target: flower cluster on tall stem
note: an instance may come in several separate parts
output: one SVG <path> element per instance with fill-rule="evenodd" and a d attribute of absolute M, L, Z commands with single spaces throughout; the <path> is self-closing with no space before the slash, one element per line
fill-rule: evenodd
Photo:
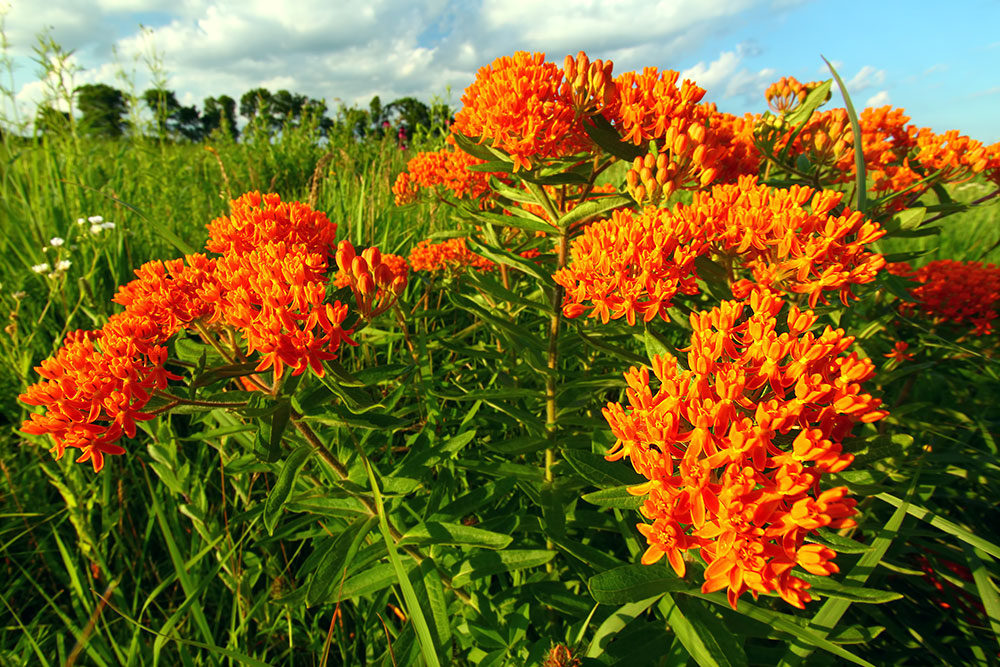
<path fill-rule="evenodd" d="M 755 596 L 775 592 L 797 608 L 810 601 L 809 584 L 792 572 L 796 566 L 818 576 L 837 572 L 832 548 L 804 541 L 816 528 L 847 528 L 854 525 L 855 504 L 844 487 L 821 489 L 822 476 L 844 470 L 854 458 L 841 445 L 856 423 L 873 423 L 886 415 L 878 399 L 863 391 L 862 385 L 874 373 L 874 363 L 847 351 L 855 339 L 828 326 L 819 334 L 811 332 L 817 316 L 789 305 L 784 319 L 785 331 L 779 332 L 782 300 L 768 291 L 754 291 L 747 300 L 725 301 L 717 308 L 690 316 L 693 332 L 684 371 L 673 356 L 655 356 L 651 363 L 659 385 L 654 391 L 648 368 L 632 368 L 627 374 L 627 405 L 609 403 L 603 413 L 617 440 L 607 459 L 626 459 L 648 481 L 630 491 L 645 498 L 641 511 L 646 520 L 637 527 L 649 543 L 641 562 L 651 564 L 665 557 L 679 576 L 686 575 L 685 552 L 697 552 L 707 564 L 703 592 L 726 589 L 732 607 L 745 591 Z"/>
<path fill-rule="evenodd" d="M 337 227 L 322 214 L 301 203 L 283 203 L 278 196 L 249 193 L 230 203 L 231 213 L 210 223 L 207 249 L 222 256 L 212 258 L 198 253 L 167 262 L 151 261 L 136 271 L 136 279 L 121 287 L 113 300 L 126 308 L 97 330 L 71 332 L 60 351 L 36 367 L 43 380 L 28 387 L 19 399 L 45 411 L 31 415 L 21 428 L 23 433 L 52 436 L 57 459 L 70 447 L 82 450 L 78 462 L 90 461 L 97 472 L 103 467 L 105 455 L 125 453 L 117 440 L 136 435 L 136 422 L 152 418 L 155 413 L 144 411 L 151 398 L 179 376 L 167 370 L 169 339 L 182 330 L 194 330 L 214 338 L 226 332 L 227 343 L 238 346 L 230 331 L 241 337 L 245 346 L 232 351 L 242 359 L 259 352 L 258 372 L 273 370 L 275 386 L 288 367 L 294 376 L 310 368 L 323 375 L 322 360 L 334 359 L 341 343 L 354 344 L 342 325 L 348 313 L 346 304 L 326 302 L 328 263 Z"/>

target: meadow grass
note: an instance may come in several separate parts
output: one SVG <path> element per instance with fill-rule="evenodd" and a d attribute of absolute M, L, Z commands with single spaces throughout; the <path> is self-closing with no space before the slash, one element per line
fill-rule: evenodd
<path fill-rule="evenodd" d="M 270 484 L 269 467 L 247 454 L 253 446 L 235 418 L 210 423 L 188 415 L 151 423 L 146 438 L 148 456 L 122 456 L 116 474 L 97 475 L 67 458 L 57 463 L 40 447 L 23 445 L 15 430 L 26 413 L 14 398 L 32 379 L 31 367 L 53 352 L 67 330 L 99 327 L 116 308 L 109 299 L 141 263 L 203 248 L 207 223 L 227 211 L 227 200 L 249 190 L 276 191 L 286 200 L 309 200 L 338 224 L 338 237 L 405 255 L 420 238 L 455 227 L 444 208 L 394 206 L 391 185 L 414 150 L 400 151 L 393 140 L 359 140 L 341 135 L 322 142 L 308 127 L 267 138 L 182 145 L 146 139 L 103 141 L 50 137 L 36 143 L 5 139 L 0 156 L 0 254 L 0 297 L 6 322 L 0 359 L 0 409 L 3 413 L 0 547 L 6 584 L 1 591 L 0 664 L 142 664 L 160 658 L 164 664 L 313 664 L 311 656 L 339 655 L 340 664 L 356 664 L 366 657 L 366 645 L 390 635 L 402 645 L 413 638 L 375 622 L 389 603 L 404 606 L 390 586 L 342 611 L 348 622 L 334 623 L 334 609 L 273 604 L 295 585 L 293 565 L 303 557 L 286 551 L 280 535 L 269 537 L 259 525 L 259 491 Z M 938 258 L 999 260 L 1000 218 L 996 205 L 946 218 L 937 236 L 885 241 L 884 252 L 922 251 L 916 265 Z M 517 371 L 492 368 L 492 350 L 472 337 L 469 344 L 482 361 L 457 364 L 451 377 L 490 376 L 509 381 Z M 301 543 L 345 530 L 345 520 L 332 515 L 316 523 L 310 516 L 288 528 Z M 398 332 L 369 332 L 381 360 L 405 356 Z M 117 225 L 96 235 L 75 221 L 97 214 Z M 52 278 L 31 268 L 62 259 L 73 263 L 63 276 Z M 956 199 L 973 200 L 984 186 L 974 182 L 952 189 Z M 431 350 L 445 369 L 455 356 L 444 341 Z M 461 333 L 473 324 L 458 318 L 435 326 Z M 380 573 L 375 549 L 359 561 Z M 882 618 L 877 620 L 907 641 L 906 632 Z M 67 241 L 56 249 L 49 244 L 53 236 Z M 987 436 L 995 423 L 980 426 Z"/>

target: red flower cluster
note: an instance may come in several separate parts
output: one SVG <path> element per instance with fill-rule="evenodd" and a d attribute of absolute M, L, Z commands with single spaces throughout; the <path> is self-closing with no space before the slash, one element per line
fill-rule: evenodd
<path fill-rule="evenodd" d="M 835 529 L 853 526 L 854 504 L 844 486 L 820 491 L 821 476 L 846 469 L 854 457 L 841 449 L 854 424 L 875 422 L 886 415 L 878 399 L 862 392 L 862 384 L 873 374 L 873 363 L 847 351 L 855 339 L 829 327 L 818 336 L 809 332 L 817 316 L 790 305 L 786 316 L 787 332 L 778 333 L 778 315 L 783 302 L 770 292 L 754 292 L 747 301 L 725 301 L 716 309 L 691 316 L 693 332 L 685 370 L 679 370 L 676 358 L 654 356 L 652 368 L 660 387 L 653 393 L 648 369 L 633 368 L 626 374 L 628 406 L 611 402 L 603 412 L 617 439 L 607 459 L 629 458 L 635 470 L 649 480 L 631 491 L 646 498 L 640 512 L 650 521 L 637 526 L 650 544 L 641 561 L 650 565 L 665 556 L 679 576 L 685 575 L 684 551 L 697 551 L 706 563 L 704 593 L 726 588 L 734 609 L 740 595 L 775 592 L 799 609 L 810 600 L 809 585 L 791 572 L 796 565 L 817 576 L 837 572 L 833 550 L 819 544 L 804 544 L 805 538 L 819 527 Z"/>
<path fill-rule="evenodd" d="M 425 271 L 433 273 L 443 272 L 449 275 L 456 275 L 470 268 L 482 271 L 494 270 L 495 264 L 491 261 L 470 251 L 466 246 L 464 238 L 456 237 L 440 243 L 433 243 L 429 240 L 424 240 L 411 250 L 409 257 L 409 263 L 414 271 Z"/>
<path fill-rule="evenodd" d="M 564 312 L 569 318 L 583 314 L 585 300 L 594 304 L 589 316 L 600 316 L 603 320 L 625 316 L 631 324 L 637 315 L 647 321 L 659 314 L 663 317 L 675 293 L 696 294 L 694 259 L 700 255 L 711 255 L 733 268 L 741 267 L 749 271 L 754 280 L 730 278 L 735 297 L 745 297 L 755 285 L 779 292 L 808 293 L 810 308 L 824 298 L 823 291 L 837 289 L 845 305 L 853 285 L 871 282 L 885 263 L 881 256 L 867 251 L 864 246 L 885 234 L 878 224 L 846 210 L 839 217 L 830 214 L 842 198 L 841 193 L 794 186 L 786 191 L 757 186 L 753 177 L 741 177 L 736 185 L 717 185 L 709 192 L 696 192 L 692 204 L 675 206 L 670 212 L 647 209 L 639 215 L 619 211 L 611 220 L 595 224 L 572 244 L 570 265 L 556 274 L 555 280 L 566 288 Z"/>
<path fill-rule="evenodd" d="M 44 379 L 28 388 L 20 398 L 23 402 L 46 409 L 33 415 L 21 426 L 24 433 L 52 435 L 57 459 L 70 447 L 83 450 L 79 462 L 90 461 L 98 472 L 106 455 L 125 453 L 116 440 L 135 434 L 135 422 L 154 417 L 144 409 L 155 392 L 165 388 L 168 380 L 181 379 L 166 370 L 169 338 L 196 325 L 217 330 L 225 326 L 243 335 L 247 354 L 262 353 L 257 372 L 273 368 L 276 381 L 288 366 L 298 375 L 309 367 L 322 376 L 321 360 L 333 358 L 341 342 L 353 344 L 342 325 L 348 311 L 344 304 L 325 302 L 327 264 L 336 228 L 323 214 L 299 203 L 282 203 L 277 195 L 249 193 L 231 203 L 231 215 L 218 218 L 209 225 L 211 236 L 205 247 L 223 255 L 214 259 L 198 254 L 166 262 L 149 262 L 136 271 L 137 279 L 123 286 L 113 300 L 126 308 L 97 331 L 77 331 L 67 336 L 62 349 L 36 369 Z"/>
<path fill-rule="evenodd" d="M 891 273 L 911 278 L 920 284 L 910 291 L 915 302 L 904 305 L 904 311 L 910 313 L 918 310 L 929 316 L 936 322 L 946 322 L 962 325 L 972 325 L 972 335 L 981 336 L 993 334 L 992 322 L 997 318 L 1000 302 L 1000 269 L 997 265 L 949 260 L 936 260 L 915 271 L 907 263 L 895 263 L 887 267 Z"/>

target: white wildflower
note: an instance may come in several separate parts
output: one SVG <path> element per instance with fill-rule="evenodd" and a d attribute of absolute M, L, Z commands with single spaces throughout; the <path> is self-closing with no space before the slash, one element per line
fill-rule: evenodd
<path fill-rule="evenodd" d="M 116 225 L 112 222 L 108 221 L 109 222 L 103 222 L 101 225 L 102 228 L 106 230 L 114 229 Z"/>
<path fill-rule="evenodd" d="M 52 237 L 49 242 L 52 247 L 59 247 L 64 245 L 65 241 L 62 237 Z"/>
<path fill-rule="evenodd" d="M 91 234 L 96 235 L 100 234 L 105 228 L 100 224 L 92 224 L 90 228 Z"/>
<path fill-rule="evenodd" d="M 63 272 L 69 269 L 72 263 L 68 260 L 61 260 L 56 263 L 55 270 L 58 272 Z"/>
<path fill-rule="evenodd" d="M 40 263 L 42 264 L 32 265 L 32 271 L 39 274 L 47 272 L 50 270 L 50 265 L 47 263 Z"/>
<path fill-rule="evenodd" d="M 76 220 L 76 224 L 81 226 L 85 224 L 87 221 L 86 219 L 81 217 Z"/>
<path fill-rule="evenodd" d="M 99 215 L 95 215 L 97 216 L 90 216 L 88 219 L 89 222 L 93 224 L 99 224 L 103 222 L 103 217 Z"/>

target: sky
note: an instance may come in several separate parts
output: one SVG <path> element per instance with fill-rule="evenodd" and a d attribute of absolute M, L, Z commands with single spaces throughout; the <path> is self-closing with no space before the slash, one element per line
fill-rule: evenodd
<path fill-rule="evenodd" d="M 226 94 L 236 99 L 252 88 L 284 89 L 325 100 L 331 109 L 340 104 L 366 106 L 374 94 L 385 104 L 404 95 L 460 106 L 461 95 L 480 67 L 519 50 L 544 52 L 553 63 L 584 49 L 591 59 L 612 59 L 617 73 L 649 66 L 677 70 L 707 90 L 705 99 L 734 114 L 764 111 L 764 88 L 783 75 L 806 81 L 830 78 L 823 56 L 835 64 L 856 107 L 890 105 L 904 108 L 914 124 L 941 132 L 952 129 L 989 144 L 1000 140 L 1000 2 L 993 0 L 926 1 L 730 0 L 546 0 L 308 0 L 7 0 L 3 23 L 11 75 L 0 71 L 2 86 L 13 93 L 15 111 L 28 119 L 47 90 L 36 50 L 40 34 L 72 54 L 73 84 L 104 83 L 139 94 L 162 76 L 182 104 L 200 106 L 205 97 Z M 6 118 L 13 114 L 9 96 L 4 105 Z"/>

